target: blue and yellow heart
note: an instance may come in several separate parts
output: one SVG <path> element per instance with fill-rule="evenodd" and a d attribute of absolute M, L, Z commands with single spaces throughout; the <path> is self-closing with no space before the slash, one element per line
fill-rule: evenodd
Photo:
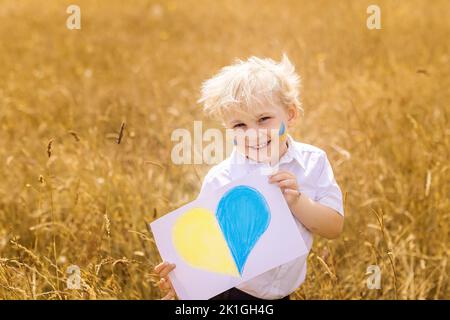
<path fill-rule="evenodd" d="M 262 194 L 252 187 L 241 185 L 228 190 L 221 198 L 214 213 L 205 208 L 199 207 L 188 210 L 177 219 L 172 230 L 172 238 L 174 246 L 181 257 L 191 266 L 209 271 L 238 277 L 242 275 L 248 257 L 257 242 L 269 226 L 271 216 L 268 204 Z"/>

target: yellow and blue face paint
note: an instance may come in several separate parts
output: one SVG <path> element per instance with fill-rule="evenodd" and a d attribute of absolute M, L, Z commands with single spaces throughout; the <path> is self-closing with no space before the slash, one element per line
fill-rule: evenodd
<path fill-rule="evenodd" d="M 285 140 L 287 136 L 286 128 L 284 122 L 283 123 L 282 121 L 281 126 L 279 130 L 279 138 L 281 142 Z"/>

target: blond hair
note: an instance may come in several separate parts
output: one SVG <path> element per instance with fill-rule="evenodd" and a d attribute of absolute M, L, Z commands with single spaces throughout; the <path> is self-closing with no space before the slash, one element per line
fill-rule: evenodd
<path fill-rule="evenodd" d="M 264 102 L 264 99 L 272 103 L 277 102 L 286 107 L 291 105 L 303 112 L 299 98 L 300 76 L 295 72 L 295 68 L 285 53 L 279 63 L 271 59 L 267 58 L 263 59 L 253 56 L 244 61 L 237 58 L 234 64 L 222 68 L 219 73 L 202 83 L 201 96 L 198 102 L 203 104 L 204 111 L 209 115 L 215 117 L 223 117 L 224 112 L 236 107 L 249 111 Z"/>

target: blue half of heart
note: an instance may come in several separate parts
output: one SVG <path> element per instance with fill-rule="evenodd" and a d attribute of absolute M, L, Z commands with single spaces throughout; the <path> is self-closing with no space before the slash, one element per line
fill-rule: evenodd
<path fill-rule="evenodd" d="M 257 242 L 269 226 L 271 216 L 269 207 L 264 197 L 260 192 L 253 188 L 245 185 L 241 185 L 228 190 L 221 199 L 217 207 L 216 214 L 217 219 L 237 267 L 241 275 L 248 257 Z"/>

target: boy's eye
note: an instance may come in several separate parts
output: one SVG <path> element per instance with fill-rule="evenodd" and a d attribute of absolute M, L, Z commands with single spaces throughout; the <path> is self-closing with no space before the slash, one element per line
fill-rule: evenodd
<path fill-rule="evenodd" d="M 234 130 L 236 128 L 240 128 L 245 127 L 245 124 L 244 123 L 240 123 L 233 126 Z"/>
<path fill-rule="evenodd" d="M 263 122 L 270 119 L 272 117 L 270 117 L 266 116 L 268 117 L 263 117 L 258 120 L 261 122 Z"/>

